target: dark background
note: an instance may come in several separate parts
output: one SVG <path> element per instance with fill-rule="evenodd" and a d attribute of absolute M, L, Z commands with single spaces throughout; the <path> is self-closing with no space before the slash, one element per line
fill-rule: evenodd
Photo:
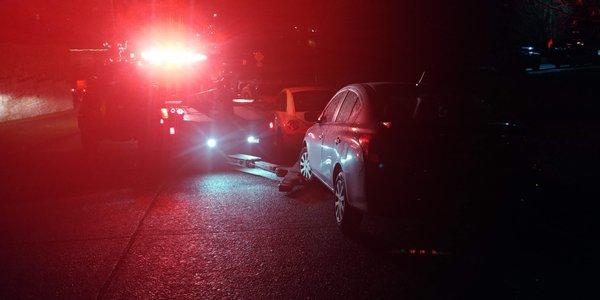
<path fill-rule="evenodd" d="M 265 69 L 272 67 L 294 69 L 298 72 L 317 73 L 326 80 L 343 81 L 357 81 L 391 79 L 415 80 L 423 69 L 467 67 L 485 65 L 503 65 L 507 52 L 520 44 L 532 44 L 543 47 L 547 39 L 566 36 L 573 25 L 573 20 L 590 20 L 594 0 L 578 6 L 576 1 L 432 1 L 282 1 L 119 1 L 17 1 L 9 0 L 2 3 L 0 38 L 3 42 L 30 45 L 58 45 L 68 48 L 99 47 L 105 41 L 133 41 L 159 26 L 183 28 L 193 34 L 197 32 L 203 41 L 218 44 L 226 53 L 260 51 L 265 54 Z M 585 34 L 594 35 L 597 22 L 589 22 L 582 26 L 589 29 Z"/>

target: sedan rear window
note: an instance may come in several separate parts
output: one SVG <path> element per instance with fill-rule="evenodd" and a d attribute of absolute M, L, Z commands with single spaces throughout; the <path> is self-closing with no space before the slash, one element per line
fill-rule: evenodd
<path fill-rule="evenodd" d="M 375 112 L 378 119 L 382 121 L 405 121 L 412 118 L 415 111 L 417 101 L 417 97 L 414 89 L 408 89 L 405 87 L 399 87 L 392 85 L 388 86 L 377 88 L 375 106 Z"/>

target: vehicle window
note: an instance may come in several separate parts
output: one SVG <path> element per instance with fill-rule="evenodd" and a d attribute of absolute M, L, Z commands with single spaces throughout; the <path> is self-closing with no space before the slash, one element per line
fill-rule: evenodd
<path fill-rule="evenodd" d="M 321 117 L 321 121 L 326 123 L 327 122 L 331 122 L 333 119 L 336 110 L 339 104 L 344 98 L 347 92 L 342 92 L 337 95 L 331 99 L 331 100 L 324 111 Z"/>
<path fill-rule="evenodd" d="M 392 96 L 387 99 L 384 103 L 380 103 L 377 107 L 377 115 L 380 120 L 385 121 L 405 121 L 412 118 L 413 116 L 416 105 L 416 97 L 406 97 Z"/>
<path fill-rule="evenodd" d="M 287 99 L 286 92 L 281 92 L 277 97 L 277 110 L 280 111 L 286 111 L 287 103 Z"/>
<path fill-rule="evenodd" d="M 348 95 L 346 96 L 337 116 L 335 122 L 340 123 L 345 123 L 347 122 L 352 111 L 358 99 L 358 95 L 357 95 L 353 92 L 348 92 Z"/>
<path fill-rule="evenodd" d="M 417 96 L 411 91 L 406 91 L 390 86 L 391 87 L 379 88 L 374 102 L 376 118 L 382 121 L 397 121 L 404 122 L 412 118 L 414 114 L 417 102 Z"/>
<path fill-rule="evenodd" d="M 362 107 L 362 101 L 358 99 L 358 96 L 356 102 L 348 119 L 348 123 L 356 123 Z"/>
<path fill-rule="evenodd" d="M 294 104 L 296 112 L 313 111 L 321 111 L 326 105 L 328 101 L 334 93 L 332 91 L 322 90 L 318 90 L 316 91 L 305 91 L 297 92 L 293 93 Z"/>

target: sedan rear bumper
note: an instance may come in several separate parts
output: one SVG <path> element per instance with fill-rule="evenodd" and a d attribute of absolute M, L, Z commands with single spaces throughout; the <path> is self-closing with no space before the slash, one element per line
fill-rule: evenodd
<path fill-rule="evenodd" d="M 386 170 L 379 166 L 369 166 L 366 177 L 366 200 L 368 212 L 373 214 L 409 218 L 444 220 L 452 220 L 466 214 L 491 215 L 501 205 L 517 201 L 523 186 L 529 179 L 522 175 L 515 173 L 513 169 L 476 170 L 430 173 L 424 171 L 409 173 L 402 173 L 397 170 Z"/>

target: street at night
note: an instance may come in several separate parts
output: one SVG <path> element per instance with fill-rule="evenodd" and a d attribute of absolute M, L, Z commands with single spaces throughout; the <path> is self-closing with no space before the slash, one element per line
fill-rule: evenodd
<path fill-rule="evenodd" d="M 596 299 L 598 169 L 600 165 L 600 90 L 600 0 L 462 1 L 225 1 L 27 1 L 0 2 L 0 176 L 0 297 L 4 299 L 448 299 Z"/>
<path fill-rule="evenodd" d="M 331 216 L 333 208 L 330 194 L 321 186 L 311 185 L 288 195 L 277 190 L 278 181 L 225 167 L 213 170 L 204 170 L 196 159 L 183 158 L 175 163 L 173 176 L 147 175 L 139 171 L 132 160 L 135 148 L 130 145 L 105 145 L 105 150 L 120 153 L 106 160 L 90 162 L 84 159 L 77 135 L 70 135 L 23 149 L 14 147 L 9 163 L 19 167 L 20 173 L 2 177 L 10 183 L 12 192 L 2 197 L 2 264 L 4 268 L 2 293 L 8 296 L 76 298 L 97 296 L 110 298 L 187 297 L 297 298 L 304 297 L 360 297 L 414 294 L 414 288 L 425 288 L 441 279 L 437 273 L 452 261 L 451 256 L 436 249 L 423 247 L 402 238 L 407 233 L 383 228 L 390 220 L 375 218 L 365 223 L 366 232 L 355 240 L 346 239 L 337 229 Z M 43 121 L 58 126 L 69 119 L 69 115 Z"/>

